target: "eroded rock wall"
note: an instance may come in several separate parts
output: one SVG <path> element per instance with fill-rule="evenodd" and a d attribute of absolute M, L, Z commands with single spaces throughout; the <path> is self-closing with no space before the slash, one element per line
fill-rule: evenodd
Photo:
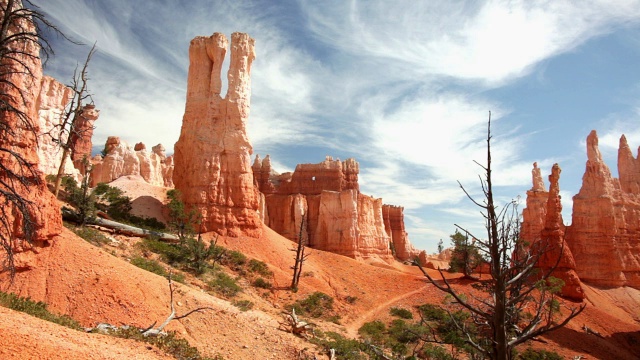
<path fill-rule="evenodd" d="M 393 258 L 391 233 L 399 234 L 404 231 L 404 224 L 398 224 L 394 218 L 395 232 L 387 227 L 388 218 L 384 217 L 386 207 L 380 199 L 365 195 L 360 193 L 358 181 L 359 165 L 353 158 L 342 161 L 328 156 L 319 164 L 299 164 L 293 173 L 277 174 L 271 167 L 270 159 L 268 155 L 263 161 L 257 156 L 252 168 L 256 181 L 256 185 L 265 195 L 268 216 L 265 223 L 280 234 L 294 241 L 299 240 L 301 217 L 305 219 L 302 229 L 310 247 L 360 259 L 375 257 L 389 259 Z M 401 249 L 413 249 L 410 245 L 403 244 Z M 404 239 L 408 241 L 405 233 Z"/>
<path fill-rule="evenodd" d="M 630 286 L 640 289 L 640 193 L 637 188 L 640 178 L 638 171 L 638 160 L 631 153 L 625 137 L 621 137 L 618 158 L 620 180 L 613 178 L 599 151 L 597 133 L 593 130 L 587 138 L 587 157 L 586 168 L 581 189 L 573 198 L 572 224 L 566 229 L 566 240 L 574 256 L 577 273 L 582 281 L 603 286 Z"/>
<path fill-rule="evenodd" d="M 537 267 L 541 269 L 541 273 L 548 273 L 552 268 L 551 275 L 564 281 L 564 285 L 559 292 L 562 296 L 576 300 L 581 300 L 585 297 L 580 280 L 575 270 L 576 264 L 570 248 L 565 241 L 565 227 L 561 213 L 562 209 L 559 184 L 561 170 L 558 164 L 554 164 L 549 179 L 550 185 L 546 207 L 544 227 L 540 233 L 540 238 L 535 241 L 533 245 L 534 249 L 540 249 L 544 253 L 538 260 Z"/>
<path fill-rule="evenodd" d="M 62 221 L 57 202 L 45 185 L 43 173 L 39 169 L 37 138 L 40 131 L 37 102 L 42 80 L 42 67 L 39 56 L 40 47 L 34 42 L 18 40 L 7 44 L 6 50 L 13 51 L 13 57 L 4 57 L 0 66 L 4 69 L 0 73 L 0 99 L 15 108 L 17 112 L 4 110 L 0 111 L 0 148 L 5 150 L 0 153 L 0 162 L 4 168 L 0 173 L 0 203 L 2 203 L 0 233 L 3 243 L 19 251 L 26 245 L 20 240 L 25 239 L 26 235 L 23 230 L 24 218 L 18 208 L 20 203 L 11 199 L 16 196 L 26 200 L 26 211 L 31 221 L 31 238 L 36 241 L 50 241 L 62 231 Z M 35 33 L 34 23 L 23 17 L 14 21 L 8 29 L 8 37 L 19 31 Z M 16 268 L 28 267 L 28 264 L 22 264 L 20 259 L 16 257 Z M 8 5 L 6 0 L 0 0 L 0 9 L 6 9 Z M 21 1 L 16 1 L 13 6 L 22 7 Z M 24 163 L 32 165 L 29 169 Z M 7 265 L 2 258 L 2 265 Z M 0 10 L 0 16 L 5 15 Z"/>
<path fill-rule="evenodd" d="M 402 261 L 409 261 L 419 257 L 421 251 L 413 247 L 408 237 L 408 233 L 405 231 L 404 216 L 404 208 L 400 206 L 388 205 L 384 204 L 383 207 L 383 219 L 385 226 L 385 230 L 389 236 L 393 245 L 396 257 Z"/>
<path fill-rule="evenodd" d="M 189 50 L 190 62 L 187 89 L 187 99 L 180 137 L 175 146 L 175 166 L 173 177 L 175 187 L 181 191 L 185 205 L 196 210 L 202 217 L 203 231 L 215 231 L 223 235 L 234 236 L 246 235 L 258 238 L 261 232 L 261 220 L 258 211 L 260 204 L 260 193 L 255 186 L 250 159 L 252 148 L 246 133 L 246 125 L 249 115 L 251 64 L 255 57 L 254 40 L 245 33 L 232 33 L 230 65 L 227 75 L 228 81 L 228 90 L 225 98 L 221 97 L 222 82 L 220 75 L 229 40 L 222 34 L 216 33 L 209 37 L 197 37 L 192 40 Z"/>
<path fill-rule="evenodd" d="M 164 147 L 160 144 L 153 147 L 150 153 L 144 144 L 139 143 L 134 146 L 130 145 L 118 137 L 112 136 L 107 139 L 105 146 L 106 155 L 104 158 L 100 155 L 95 156 L 91 161 L 93 168 L 91 175 L 91 183 L 93 187 L 100 183 L 108 183 L 117 179 L 122 176 L 135 175 L 141 176 L 146 182 L 157 186 L 172 187 L 173 161 L 172 157 L 166 156 Z"/>

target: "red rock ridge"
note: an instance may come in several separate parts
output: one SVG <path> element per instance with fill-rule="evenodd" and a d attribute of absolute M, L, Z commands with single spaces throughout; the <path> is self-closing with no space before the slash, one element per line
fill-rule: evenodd
<path fill-rule="evenodd" d="M 175 165 L 173 179 L 176 188 L 181 191 L 185 205 L 196 210 L 202 217 L 202 231 L 215 231 L 223 235 L 260 237 L 261 221 L 258 211 L 260 204 L 260 193 L 255 186 L 250 159 L 252 148 L 246 133 L 246 124 L 249 114 L 251 64 L 255 56 L 253 39 L 246 34 L 232 33 L 230 66 L 228 73 L 228 90 L 224 99 L 220 96 L 222 85 L 220 74 L 228 43 L 224 34 L 216 33 L 209 37 L 197 37 L 192 40 L 189 50 L 190 63 L 188 76 L 187 99 L 180 137 L 175 146 Z"/>
<path fill-rule="evenodd" d="M 593 130 L 587 138 L 587 157 L 586 168 L 581 189 L 573 198 L 572 225 L 566 230 L 566 240 L 573 254 L 576 264 L 576 270 L 582 281 L 601 286 L 629 286 L 640 289 L 640 193 L 638 185 L 640 181 L 639 164 L 638 159 L 633 157 L 623 134 L 621 138 L 618 156 L 618 168 L 620 180 L 613 178 L 609 169 L 603 161 L 599 150 L 597 133 Z"/>
<path fill-rule="evenodd" d="M 361 194 L 358 185 L 359 164 L 353 159 L 341 161 L 328 156 L 319 164 L 299 164 L 293 173 L 279 174 L 272 170 L 269 155 L 262 162 L 257 155 L 252 168 L 256 185 L 265 195 L 266 206 L 264 220 L 267 225 L 282 235 L 294 241 L 299 240 L 302 218 L 306 219 L 302 232 L 310 247 L 336 253 L 358 259 L 376 258 L 389 259 L 393 257 L 392 246 L 400 260 L 409 260 L 421 253 L 413 248 L 404 229 L 404 221 L 403 208 L 383 204 L 381 199 Z"/>
<path fill-rule="evenodd" d="M 549 178 L 550 186 L 546 210 L 545 223 L 538 245 L 545 251 L 539 259 L 537 265 L 544 273 L 555 267 L 551 275 L 564 281 L 564 286 L 560 289 L 560 294 L 565 297 L 576 300 L 582 300 L 585 296 L 580 280 L 575 270 L 576 266 L 571 250 L 565 241 L 565 227 L 561 213 L 562 209 L 559 185 L 559 179 L 561 170 L 558 164 L 554 164 Z"/>
<path fill-rule="evenodd" d="M 0 234 L 4 239 L 11 238 L 18 240 L 11 244 L 19 251 L 23 244 L 19 240 L 25 236 L 22 230 L 23 217 L 20 212 L 4 194 L 16 195 L 29 202 L 29 212 L 33 225 L 33 240 L 38 241 L 49 241 L 62 232 L 62 221 L 57 202 L 45 185 L 43 173 L 38 169 L 37 136 L 40 132 L 37 108 L 37 101 L 42 79 L 42 66 L 39 56 L 40 48 L 36 43 L 29 41 L 16 41 L 9 43 L 8 47 L 15 50 L 12 57 L 4 57 L 1 65 L 3 69 L 1 76 L 0 89 L 4 102 L 25 114 L 22 118 L 15 112 L 4 111 L 0 112 L 0 148 L 8 150 L 0 152 L 0 161 L 5 170 L 0 172 L 0 201 L 3 205 L 2 214 L 3 219 Z M 21 17 L 8 28 L 8 36 L 17 31 L 35 33 L 35 25 L 25 17 Z M 30 266 L 21 259 L 16 259 L 18 268 Z M 8 170 L 21 176 L 23 181 L 9 175 Z M 1 9 L 7 9 L 7 0 L 1 0 Z M 34 165 L 31 172 L 24 166 L 24 162 Z M 16 1 L 15 6 L 21 7 L 21 3 Z"/>

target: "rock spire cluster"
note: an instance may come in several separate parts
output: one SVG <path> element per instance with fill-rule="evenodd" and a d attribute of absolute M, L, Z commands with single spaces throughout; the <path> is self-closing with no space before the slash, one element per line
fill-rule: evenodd
<path fill-rule="evenodd" d="M 619 178 L 614 178 L 609 168 L 604 162 L 598 146 L 598 137 L 596 131 L 591 131 L 586 140 L 587 160 L 580 191 L 573 198 L 572 225 L 564 227 L 562 218 L 558 182 L 560 171 L 558 166 L 554 165 L 550 178 L 551 185 L 549 192 L 544 191 L 544 185 L 540 186 L 539 170 L 534 163 L 533 188 L 527 192 L 527 206 L 523 211 L 522 238 L 533 243 L 541 241 L 553 249 L 563 248 L 562 254 L 552 251 L 540 261 L 542 268 L 548 268 L 561 256 L 555 275 L 565 281 L 563 292 L 566 296 L 580 300 L 585 296 L 579 288 L 580 282 L 609 287 L 629 286 L 640 289 L 640 161 L 638 156 L 634 157 L 624 135 L 621 136 L 618 154 L 618 168 Z"/>

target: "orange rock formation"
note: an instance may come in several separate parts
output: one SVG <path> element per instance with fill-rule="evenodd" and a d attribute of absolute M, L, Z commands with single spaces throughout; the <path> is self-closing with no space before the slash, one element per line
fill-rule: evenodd
<path fill-rule="evenodd" d="M 578 194 L 573 197 L 572 225 L 566 230 L 566 240 L 570 247 L 576 262 L 576 270 L 582 281 L 603 286 L 631 286 L 640 289 L 640 190 L 638 185 L 640 181 L 639 163 L 638 158 L 634 158 L 630 150 L 625 137 L 621 136 L 618 157 L 618 168 L 620 179 L 613 178 L 608 167 L 603 161 L 599 150 L 597 133 L 593 130 L 587 138 L 587 161 L 582 186 Z"/>
<path fill-rule="evenodd" d="M 144 143 L 137 143 L 133 148 L 119 137 L 111 136 L 106 141 L 105 148 L 107 153 L 105 157 L 98 155 L 92 159 L 93 170 L 91 176 L 92 187 L 102 182 L 108 183 L 117 179 L 122 176 L 135 175 L 139 175 L 147 182 L 155 186 L 173 187 L 172 177 L 173 171 L 173 161 L 172 157 L 167 157 L 165 153 L 165 148 L 160 144 L 153 147 L 152 152 L 148 152 Z"/>
<path fill-rule="evenodd" d="M 69 133 L 61 130 L 61 124 L 65 115 L 65 108 L 71 100 L 73 95 L 73 90 L 51 77 L 43 75 L 37 102 L 37 107 L 39 123 L 38 155 L 40 160 L 39 167 L 45 174 L 57 174 L 62 159 L 63 151 L 56 139 L 58 138 L 63 142 L 67 142 Z M 91 138 L 93 134 L 94 122 L 99 118 L 99 112 L 92 103 L 83 107 L 75 124 L 74 131 L 71 135 L 71 152 L 65 162 L 64 174 L 72 176 L 79 181 L 85 172 L 84 158 L 90 160 L 92 144 Z"/>
<path fill-rule="evenodd" d="M 202 215 L 202 231 L 217 231 L 223 235 L 259 237 L 262 228 L 258 211 L 260 204 L 260 194 L 254 184 L 250 158 L 252 148 L 246 133 L 246 124 L 249 114 L 251 64 L 255 56 L 253 39 L 242 33 L 232 33 L 230 67 L 228 73 L 228 90 L 224 99 L 220 96 L 222 84 L 220 74 L 228 43 L 227 39 L 223 34 L 215 33 L 209 37 L 197 37 L 192 40 L 189 51 L 190 61 L 187 90 L 187 99 L 180 137 L 175 146 L 175 169 L 173 178 L 175 187 L 181 191 L 185 205 L 195 209 Z"/>
<path fill-rule="evenodd" d="M 0 236 L 4 243 L 20 251 L 23 244 L 19 241 L 10 242 L 4 240 L 12 238 L 19 240 L 25 237 L 22 225 L 24 219 L 17 207 L 18 202 L 11 200 L 16 196 L 22 198 L 32 222 L 32 238 L 36 241 L 49 241 L 61 232 L 62 225 L 61 216 L 54 197 L 47 189 L 42 172 L 38 170 L 37 137 L 39 130 L 37 100 L 42 80 L 42 68 L 39 56 L 40 47 L 33 41 L 16 41 L 8 43 L 8 48 L 14 51 L 11 57 L 3 57 L 0 87 L 0 98 L 25 116 L 18 116 L 18 112 L 0 111 L 0 148 L 7 151 L 0 152 L 0 162 L 5 170 L 0 171 L 0 203 L 2 203 L 2 221 L 0 225 Z M 35 27 L 27 17 L 20 17 L 8 28 L 9 36 L 16 31 L 35 33 Z M 22 259 L 16 259 L 18 268 L 29 267 Z M 7 9 L 7 0 L 2 0 L 0 9 Z M 24 164 L 34 164 L 29 170 Z M 21 6 L 19 1 L 13 6 Z"/>
<path fill-rule="evenodd" d="M 310 247 L 351 257 L 364 259 L 374 257 L 388 259 L 393 257 L 392 245 L 399 260 L 411 259 L 419 254 L 409 242 L 404 227 L 403 208 L 383 204 L 382 199 L 360 194 L 358 181 L 359 165 L 354 159 L 336 160 L 329 156 L 319 164 L 299 164 L 293 173 L 279 174 L 272 170 L 269 155 L 263 161 L 257 156 L 252 168 L 256 185 L 265 195 L 266 211 L 264 211 L 264 220 L 267 225 L 282 235 L 296 242 L 301 234 Z"/>

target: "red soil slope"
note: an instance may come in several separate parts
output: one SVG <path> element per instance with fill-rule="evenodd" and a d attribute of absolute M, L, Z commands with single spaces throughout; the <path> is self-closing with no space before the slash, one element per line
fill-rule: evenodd
<path fill-rule="evenodd" d="M 257 309 L 241 312 L 227 301 L 208 294 L 195 287 L 177 284 L 175 304 L 178 315 L 200 306 L 209 306 L 216 310 L 195 314 L 170 324 L 167 329 L 176 331 L 207 356 L 221 355 L 227 359 L 297 359 L 299 350 L 313 347 L 307 342 L 277 329 L 282 307 L 315 291 L 327 293 L 335 299 L 341 325 L 329 323 L 321 324 L 323 328 L 355 336 L 359 327 L 367 321 L 389 318 L 389 307 L 408 307 L 425 303 L 441 303 L 443 295 L 425 281 L 416 268 L 396 263 L 365 264 L 349 258 L 325 252 L 309 249 L 310 256 L 304 264 L 299 290 L 296 294 L 286 290 L 249 294 Z M 48 303 L 51 310 L 72 316 L 86 326 L 94 326 L 101 321 L 117 325 L 126 324 L 144 327 L 155 321 L 162 322 L 169 314 L 169 294 L 166 279 L 140 269 L 109 253 L 113 250 L 93 246 L 65 229 L 62 235 L 32 258 L 32 268 L 18 273 L 13 285 L 9 286 L 6 276 L 0 276 L 1 288 Z M 587 309 L 568 326 L 549 335 L 540 342 L 533 342 L 534 347 L 553 350 L 568 358 L 579 355 L 592 359 L 637 359 L 640 352 L 640 291 L 631 288 L 601 289 L 585 286 Z M 69 358 L 86 358 L 84 350 L 56 344 L 84 344 L 105 356 L 99 343 L 108 344 L 111 353 L 139 350 L 139 358 L 153 357 L 156 353 L 146 349 L 146 345 L 124 341 L 106 340 L 101 337 L 70 330 L 13 312 L 1 309 L 2 318 L 12 318 L 0 327 L 0 346 L 15 358 L 27 358 L 55 350 L 55 356 L 65 355 Z M 294 244 L 265 227 L 261 238 L 219 238 L 219 244 L 267 263 L 275 274 L 271 281 L 282 287 L 289 286 Z M 458 275 L 446 274 L 456 286 L 466 291 L 472 291 L 469 281 L 458 279 Z M 34 331 L 24 331 L 16 324 L 21 324 L 28 329 L 47 329 L 48 336 Z M 597 332 L 601 336 L 585 333 L 583 325 Z M 436 271 L 430 270 L 433 276 L 438 276 Z"/>

